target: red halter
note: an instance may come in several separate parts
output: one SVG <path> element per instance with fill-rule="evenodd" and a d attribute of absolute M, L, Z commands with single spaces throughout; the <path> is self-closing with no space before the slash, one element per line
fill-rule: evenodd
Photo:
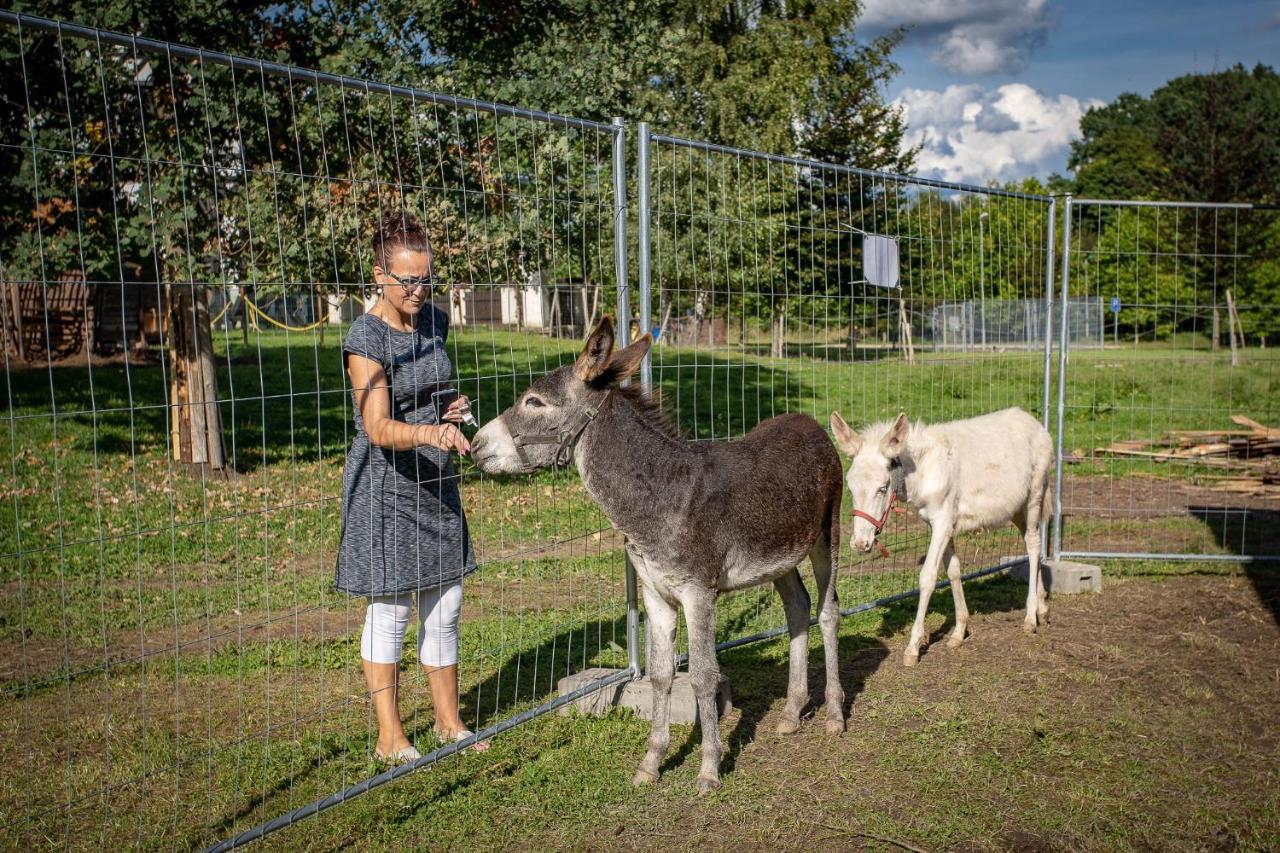
<path fill-rule="evenodd" d="M 889 515 L 895 508 L 897 490 L 891 487 L 889 501 L 883 513 L 878 519 L 866 512 L 855 508 L 851 510 L 853 516 L 862 518 L 872 524 L 877 535 L 875 542 L 882 556 L 887 557 L 892 553 L 883 543 L 879 541 L 878 536 L 886 524 Z"/>

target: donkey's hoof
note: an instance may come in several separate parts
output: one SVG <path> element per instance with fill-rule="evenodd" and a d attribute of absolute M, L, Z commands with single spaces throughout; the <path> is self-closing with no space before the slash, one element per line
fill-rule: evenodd
<path fill-rule="evenodd" d="M 1037 616 L 1038 620 L 1038 624 L 1042 626 L 1047 626 L 1049 623 L 1049 613 L 1047 609 L 1042 612 L 1038 612 Z"/>
<path fill-rule="evenodd" d="M 778 722 L 775 730 L 778 735 L 788 735 L 796 733 L 800 728 L 801 724 L 798 717 L 783 716 Z"/>
<path fill-rule="evenodd" d="M 903 655 L 903 667 L 913 667 L 918 663 L 919 657 L 919 653 L 914 651 L 906 650 Z"/>
<path fill-rule="evenodd" d="M 842 719 L 832 718 L 828 718 L 825 724 L 826 732 L 830 735 L 842 735 L 846 729 L 846 722 Z"/>
<path fill-rule="evenodd" d="M 635 773 L 631 781 L 633 786 L 651 785 L 658 781 L 658 775 L 640 767 Z"/>
<path fill-rule="evenodd" d="M 963 643 L 968 632 L 960 632 L 962 633 L 950 635 L 946 643 L 947 647 L 952 649 L 959 648 Z"/>
<path fill-rule="evenodd" d="M 1023 625 L 1023 629 L 1025 634 L 1032 635 L 1036 634 L 1037 626 L 1035 620 L 1024 620 Z"/>
<path fill-rule="evenodd" d="M 721 788 L 721 783 L 719 779 L 714 777 L 699 776 L 697 781 L 698 791 L 700 795 L 704 795 L 713 793 Z"/>

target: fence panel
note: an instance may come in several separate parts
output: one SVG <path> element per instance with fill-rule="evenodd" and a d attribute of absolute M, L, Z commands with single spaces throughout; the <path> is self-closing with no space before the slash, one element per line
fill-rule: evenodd
<path fill-rule="evenodd" d="M 1068 200 L 1065 209 L 1062 297 L 1106 304 L 1103 347 L 1085 350 L 1066 340 L 1061 353 L 1058 452 L 1060 515 L 1055 526 L 1054 552 L 1067 557 L 1249 560 L 1280 558 L 1280 493 L 1276 491 L 1280 366 L 1274 345 L 1280 333 L 1280 308 L 1272 299 L 1280 242 L 1280 210 L 1252 205 Z"/>
<path fill-rule="evenodd" d="M 1052 204 L 1049 198 L 943 183 L 710 145 L 653 133 L 640 125 L 640 324 L 658 339 L 645 375 L 692 439 L 709 440 L 739 437 L 761 420 L 785 412 L 805 412 L 826 425 L 834 409 L 856 426 L 903 412 L 929 422 L 972 416 L 1015 405 L 1048 418 L 1046 301 L 1052 300 L 1049 237 Z M 913 514 L 896 515 L 883 536 L 894 556 L 852 554 L 844 542 L 839 598 L 848 610 L 914 591 L 918 579 L 917 560 L 926 550 L 927 528 Z M 719 616 L 720 639 L 724 644 L 783 623 L 783 613 L 770 587 L 724 597 Z M 977 307 L 979 317 L 1026 311 L 1034 303 L 1033 327 L 1021 328 L 1013 341 L 991 329 L 984 346 L 980 333 L 959 347 L 937 330 L 939 314 L 960 303 Z M 959 553 L 966 571 L 996 565 L 1024 550 L 1013 528 L 965 538 Z M 865 273 L 865 238 L 892 238 L 897 248 L 898 287 L 877 287 Z"/>
<path fill-rule="evenodd" d="M 614 177 L 621 132 L 617 127 L 210 53 L 6 13 L 0 55 L 15 98 L 5 99 L 0 145 L 7 188 L 0 246 L 7 466 L 0 538 L 4 659 L 0 756 L 16 780 L 0 792 L 6 834 L 22 847 L 46 842 L 196 846 L 235 834 L 367 778 L 377 729 L 359 665 L 364 600 L 333 591 L 341 523 L 343 462 L 354 435 L 351 397 L 339 352 L 349 324 L 373 303 L 369 233 L 377 215 L 407 209 L 428 224 L 456 384 L 484 421 L 506 407 L 531 379 L 573 358 L 593 317 L 618 308 L 622 196 Z M 559 677 L 590 665 L 626 666 L 626 614 L 621 546 L 571 471 L 497 483 L 462 463 L 457 477 L 481 571 L 467 581 L 461 649 L 463 720 L 477 731 L 525 713 L 552 695 Z M 426 754 L 433 745 L 428 681 L 408 651 L 399 695 L 407 730 Z"/>

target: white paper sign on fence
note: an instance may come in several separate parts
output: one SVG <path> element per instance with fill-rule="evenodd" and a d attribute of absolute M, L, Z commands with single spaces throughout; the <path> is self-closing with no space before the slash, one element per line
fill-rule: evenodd
<path fill-rule="evenodd" d="M 899 254 L 897 241 L 889 237 L 868 234 L 863 236 L 863 276 L 868 283 L 875 286 L 887 288 L 897 288 L 899 284 Z"/>

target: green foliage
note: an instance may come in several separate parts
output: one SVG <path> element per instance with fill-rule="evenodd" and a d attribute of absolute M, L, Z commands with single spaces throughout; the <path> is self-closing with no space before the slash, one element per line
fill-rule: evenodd
<path fill-rule="evenodd" d="M 1280 199 L 1280 78 L 1270 66 L 1259 65 L 1250 71 L 1238 65 L 1223 72 L 1179 76 L 1154 91 L 1149 99 L 1127 92 L 1108 105 L 1090 110 L 1081 121 L 1082 139 L 1073 143 L 1068 167 L 1076 173 L 1076 192 L 1091 198 L 1129 198 L 1223 202 L 1274 202 Z"/>
<path fill-rule="evenodd" d="M 1192 74 L 1173 79 L 1145 98 L 1125 93 L 1110 104 L 1089 111 L 1081 122 L 1082 140 L 1073 143 L 1069 166 L 1077 175 L 1073 191 L 1089 198 L 1270 203 L 1280 201 L 1280 78 L 1271 67 L 1259 65 L 1250 71 L 1240 66 L 1212 74 Z M 1229 288 L 1239 306 L 1246 339 L 1257 342 L 1280 334 L 1280 219 L 1271 211 L 1089 209 L 1075 227 L 1078 252 L 1073 252 L 1072 273 L 1080 292 L 1120 298 L 1124 306 L 1116 320 L 1116 333 L 1150 340 L 1183 331 L 1209 332 L 1217 309 L 1225 336 L 1226 292 Z"/>
<path fill-rule="evenodd" d="M 698 0 L 598 4 L 576 0 L 437 2 L 424 3 L 415 20 L 444 57 L 436 69 L 441 79 L 467 93 L 603 121 L 613 116 L 653 122 L 666 131 L 719 143 L 785 154 L 798 154 L 870 168 L 909 172 L 916 150 L 902 148 L 903 124 L 900 112 L 882 101 L 883 86 L 899 70 L 889 57 L 900 38 L 894 34 L 863 45 L 854 36 L 858 4 L 849 0 L 830 3 L 715 3 Z"/>

